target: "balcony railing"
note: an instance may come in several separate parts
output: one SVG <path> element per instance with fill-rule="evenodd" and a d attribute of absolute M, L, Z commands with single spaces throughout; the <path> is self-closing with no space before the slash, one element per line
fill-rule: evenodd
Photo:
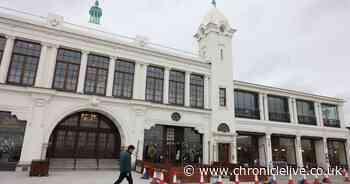
<path fill-rule="evenodd" d="M 326 119 L 324 118 L 323 120 L 324 126 L 331 127 L 340 128 L 340 120 L 332 119 Z"/>
<path fill-rule="evenodd" d="M 317 121 L 315 116 L 308 116 L 298 115 L 298 121 L 300 124 L 313 125 L 317 125 Z"/>
<path fill-rule="evenodd" d="M 269 112 L 269 120 L 271 121 L 286 122 L 290 122 L 290 114 L 288 113 L 281 113 L 273 112 Z"/>
<path fill-rule="evenodd" d="M 256 109 L 249 109 L 239 108 L 235 108 L 235 117 L 241 118 L 256 119 L 260 119 L 260 111 Z"/>

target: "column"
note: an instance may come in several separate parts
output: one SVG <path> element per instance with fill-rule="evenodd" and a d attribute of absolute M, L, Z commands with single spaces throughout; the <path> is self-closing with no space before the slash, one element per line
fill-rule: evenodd
<path fill-rule="evenodd" d="M 293 100 L 293 99 L 294 98 L 290 97 L 288 99 L 288 104 L 290 116 L 290 122 L 294 124 L 296 124 L 296 119 L 295 121 L 294 115 L 295 111 L 294 113 Z"/>
<path fill-rule="evenodd" d="M 41 43 L 41 52 L 39 61 L 37 70 L 35 82 L 35 86 L 38 87 L 44 88 L 46 87 L 46 83 L 45 81 L 46 75 L 45 75 L 47 70 L 46 67 L 47 57 L 47 53 L 49 44 L 47 43 Z"/>
<path fill-rule="evenodd" d="M 237 157 L 237 134 L 236 132 L 233 136 L 233 142 L 231 144 L 231 163 L 236 164 L 237 164 L 237 160 L 238 162 Z"/>
<path fill-rule="evenodd" d="M 191 72 L 186 71 L 185 78 L 185 106 L 189 107 L 190 105 L 190 78 Z"/>
<path fill-rule="evenodd" d="M 86 72 L 88 56 L 89 52 L 87 51 L 82 51 L 82 56 L 81 61 L 79 74 L 78 87 L 77 91 L 78 93 L 82 93 L 83 95 L 84 91 L 84 88 Z"/>
<path fill-rule="evenodd" d="M 8 69 L 10 65 L 11 60 L 12 52 L 14 46 L 14 42 L 15 38 L 14 36 L 6 35 L 6 39 L 7 38 L 5 47 L 2 59 L 0 66 L 0 83 L 4 83 L 6 82 Z"/>
<path fill-rule="evenodd" d="M 211 141 L 213 142 L 212 145 L 213 149 L 212 150 L 213 154 L 212 155 L 212 162 L 217 162 L 218 160 L 218 153 L 217 155 L 218 151 L 218 144 L 215 140 Z"/>
<path fill-rule="evenodd" d="M 323 137 L 323 146 L 325 157 L 325 162 L 323 167 L 326 168 L 326 169 L 330 167 L 329 157 L 328 150 L 328 145 L 327 138 L 325 137 Z"/>
<path fill-rule="evenodd" d="M 294 98 L 292 98 L 292 101 L 293 113 L 294 111 L 293 115 L 294 123 L 297 124 L 298 124 L 298 115 L 296 99 Z"/>
<path fill-rule="evenodd" d="M 47 88 L 51 88 L 53 84 L 54 75 L 55 75 L 56 60 L 58 52 L 59 45 L 50 45 L 49 48 L 50 52 L 48 52 L 47 65 L 46 77 L 47 76 L 46 82 L 46 86 Z"/>
<path fill-rule="evenodd" d="M 269 117 L 268 102 L 268 95 L 267 94 L 263 94 L 264 106 L 264 113 L 265 115 L 264 116 L 266 121 L 269 121 Z"/>
<path fill-rule="evenodd" d="M 266 120 L 265 116 L 264 105 L 264 97 L 262 93 L 259 93 L 259 104 L 260 116 L 260 120 Z"/>
<path fill-rule="evenodd" d="M 147 68 L 148 64 L 144 63 L 136 63 L 135 66 L 134 86 L 133 87 L 133 98 L 136 99 L 141 100 L 145 100 L 146 78 L 147 80 Z"/>
<path fill-rule="evenodd" d="M 271 134 L 266 134 L 265 138 L 266 138 L 265 148 L 266 154 L 266 161 L 267 167 L 271 167 L 273 166 L 272 153 L 271 137 Z"/>
<path fill-rule="evenodd" d="M 295 142 L 295 146 L 296 156 L 297 166 L 301 168 L 303 167 L 302 149 L 301 142 L 301 136 L 297 135 L 299 136 L 296 136 Z"/>
<path fill-rule="evenodd" d="M 349 137 L 346 141 L 346 153 L 347 163 L 349 166 L 350 158 L 350 140 Z"/>
<path fill-rule="evenodd" d="M 24 137 L 20 160 L 18 164 L 17 170 L 19 171 L 23 169 L 22 167 L 30 166 L 32 160 L 39 160 L 46 156 L 46 147 L 47 143 L 45 143 L 44 137 L 44 133 L 46 109 L 46 104 L 48 104 L 50 97 L 41 95 L 33 95 L 32 110 L 32 114 L 31 112 L 32 117 L 30 119 L 27 123 L 26 129 Z"/>
<path fill-rule="evenodd" d="M 114 80 L 115 68 L 116 58 L 115 56 L 111 56 L 110 59 L 108 72 L 107 87 L 106 96 L 113 96 L 113 86 Z"/>
<path fill-rule="evenodd" d="M 317 125 L 322 127 L 323 126 L 322 119 L 320 112 L 320 104 L 319 102 L 315 102 L 314 104 L 314 108 L 317 124 Z"/>
<path fill-rule="evenodd" d="M 206 109 L 210 109 L 209 100 L 209 78 L 211 78 L 207 75 L 205 75 L 204 78 L 204 108 Z M 230 95 L 232 94 L 228 91 L 226 91 L 227 99 L 226 101 L 229 102 L 229 95 Z M 227 104 L 227 106 L 230 105 L 232 104 Z"/>
<path fill-rule="evenodd" d="M 169 77 L 171 68 L 170 67 L 166 67 L 165 69 L 164 76 L 164 87 L 163 85 L 164 89 L 163 102 L 164 104 L 168 104 L 169 102 Z"/>
<path fill-rule="evenodd" d="M 210 164 L 210 143 L 208 138 L 209 136 L 208 134 L 210 133 L 206 132 L 203 135 L 203 156 L 202 161 L 203 159 L 203 164 Z"/>
<path fill-rule="evenodd" d="M 346 128 L 345 120 L 344 107 L 342 103 L 341 105 L 339 105 L 337 106 L 339 119 L 340 123 L 340 127 L 342 128 Z"/>

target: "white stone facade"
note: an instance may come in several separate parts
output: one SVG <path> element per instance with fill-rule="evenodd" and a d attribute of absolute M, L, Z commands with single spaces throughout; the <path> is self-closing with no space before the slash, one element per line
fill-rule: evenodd
<path fill-rule="evenodd" d="M 199 47 L 199 57 L 181 54 L 156 48 L 144 38 L 139 38 L 130 42 L 121 40 L 113 35 L 82 27 L 76 26 L 65 22 L 61 16 L 51 15 L 46 19 L 40 18 L 26 18 L 12 14 L 0 13 L 0 34 L 7 39 L 0 67 L 0 111 L 8 111 L 27 122 L 19 167 L 30 164 L 32 160 L 46 158 L 46 151 L 50 136 L 53 130 L 60 121 L 72 113 L 88 110 L 101 113 L 112 120 L 120 132 L 122 147 L 130 144 L 138 145 L 138 151 L 142 153 L 143 148 L 144 130 L 157 124 L 162 125 L 193 127 L 203 135 L 203 163 L 207 164 L 218 160 L 218 143 L 230 143 L 230 162 L 237 163 L 237 132 L 257 132 L 266 134 L 259 142 L 264 146 L 265 156 L 261 156 L 260 164 L 267 165 L 272 162 L 271 134 L 296 136 L 296 155 L 298 167 L 303 165 L 300 143 L 300 138 L 304 136 L 317 137 L 321 139 L 317 144 L 316 148 L 318 164 L 325 167 L 329 164 L 327 160 L 327 138 L 346 140 L 347 161 L 349 161 L 350 138 L 344 123 L 344 115 L 342 110 L 344 101 L 340 99 L 309 94 L 237 81 L 233 80 L 233 71 L 234 63 L 232 55 L 232 40 L 235 30 L 231 28 L 227 19 L 214 7 L 200 26 L 196 35 Z M 34 85 L 27 87 L 7 84 L 7 76 L 11 61 L 12 51 L 15 39 L 22 39 L 40 43 L 42 47 Z M 57 50 L 62 47 L 82 51 L 82 57 L 76 94 L 52 89 L 54 77 Z M 97 53 L 110 57 L 109 71 L 105 96 L 84 95 L 84 84 L 86 72 L 87 53 Z M 117 58 L 126 58 L 135 62 L 135 69 L 133 93 L 133 98 L 128 100 L 112 97 L 114 75 L 113 70 Z M 256 120 L 240 118 L 235 118 L 234 97 L 234 89 L 248 90 L 259 94 L 260 119 Z M 165 70 L 163 104 L 153 103 L 145 100 L 146 76 L 146 70 L 149 65 L 162 66 Z M 185 92 L 185 106 L 174 106 L 168 104 L 169 78 L 169 72 L 172 68 L 186 73 Z M 269 122 L 267 95 L 276 95 L 288 97 L 291 123 Z M 314 102 L 317 120 L 317 126 L 311 126 L 298 124 L 296 111 L 295 99 L 302 99 Z M 190 107 L 190 73 L 204 75 L 204 108 L 200 109 Z M 338 107 L 341 127 L 333 128 L 323 126 L 320 103 L 334 104 Z M 226 107 L 221 107 L 219 103 L 219 88 L 226 88 Z M 231 131 L 227 133 L 217 132 L 217 126 L 222 123 L 228 124 Z M 174 111 L 181 114 L 181 121 L 173 121 L 170 116 Z M 142 154 L 137 159 L 142 160 Z"/>

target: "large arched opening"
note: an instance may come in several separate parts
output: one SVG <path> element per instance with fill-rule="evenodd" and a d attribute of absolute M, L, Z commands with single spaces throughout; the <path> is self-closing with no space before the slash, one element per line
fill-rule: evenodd
<path fill-rule="evenodd" d="M 50 162 L 50 169 L 110 169 L 117 168 L 121 145 L 121 138 L 119 130 L 115 125 L 112 120 L 100 113 L 88 111 L 73 113 L 60 121 L 51 134 L 47 151 L 47 156 Z"/>

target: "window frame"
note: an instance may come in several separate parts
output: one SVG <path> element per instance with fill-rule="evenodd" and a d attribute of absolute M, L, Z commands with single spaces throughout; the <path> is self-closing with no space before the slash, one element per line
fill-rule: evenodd
<path fill-rule="evenodd" d="M 169 90 L 168 99 L 168 103 L 172 105 L 183 106 L 185 105 L 185 92 L 186 84 L 185 86 L 186 80 L 186 76 L 185 72 L 177 70 L 170 70 L 169 73 Z M 177 80 L 177 78 L 173 79 L 172 78 L 172 72 L 179 74 L 181 73 L 183 76 L 183 81 Z M 174 93 L 171 91 L 172 87 L 171 89 L 172 84 L 175 85 L 175 89 L 174 94 L 175 102 L 172 102 L 171 100 L 171 96 L 170 94 Z M 182 94 L 179 94 L 178 88 L 179 86 L 177 85 L 183 85 Z M 178 99 L 179 97 L 180 99 L 180 95 L 182 95 L 182 99 L 181 103 L 177 103 Z"/>
<path fill-rule="evenodd" d="M 163 103 L 164 99 L 164 87 L 165 69 L 162 67 L 153 65 L 149 65 L 148 67 L 147 65 L 146 78 L 146 82 L 145 97 L 145 101 L 156 103 Z M 162 88 L 160 89 L 161 93 L 161 98 L 158 102 L 158 100 L 156 100 L 156 91 L 159 89 L 156 89 L 156 83 L 157 81 L 161 81 L 162 85 L 161 84 Z M 150 74 L 151 71 L 148 70 L 151 68 L 153 68 L 161 70 L 163 74 L 162 77 L 152 76 Z M 150 79 L 154 80 L 153 82 L 154 84 L 152 88 L 149 87 L 149 82 L 147 81 L 152 80 Z M 148 98 L 148 89 L 152 90 L 151 93 L 152 93 L 151 96 L 153 98 L 149 99 Z"/>
<path fill-rule="evenodd" d="M 240 118 L 257 119 L 258 121 L 261 117 L 260 116 L 260 101 L 258 92 L 243 90 L 239 89 L 235 89 L 234 91 L 235 105 L 235 117 Z M 254 97 L 255 105 L 253 109 L 252 108 L 248 108 L 245 106 L 249 106 L 253 104 L 249 104 L 249 105 L 246 103 L 239 105 L 239 95 L 244 95 L 242 94 L 246 95 L 242 97 L 244 97 L 248 98 L 247 94 Z M 241 111 L 250 113 L 250 115 L 242 114 L 244 113 L 238 113 Z M 246 102 L 246 99 L 245 98 L 242 100 Z"/>
<path fill-rule="evenodd" d="M 135 76 L 136 63 L 131 61 L 129 61 L 125 59 L 117 59 L 114 70 L 113 73 L 114 71 L 113 89 L 112 96 L 118 98 L 128 99 L 132 99 L 133 97 L 134 90 Z M 130 97 L 124 94 L 124 90 L 126 87 L 125 80 L 126 82 L 125 76 L 128 75 L 132 76 L 131 94 Z M 133 72 L 118 70 L 117 67 L 117 63 L 119 62 L 123 62 L 128 63 L 133 65 Z M 121 85 L 122 87 L 121 92 L 122 90 L 122 95 L 116 95 L 115 92 L 116 89 L 117 87 L 116 81 L 117 82 L 116 76 L 117 78 L 117 73 L 121 73 L 123 76 L 122 85 Z"/>
<path fill-rule="evenodd" d="M 190 107 L 194 108 L 203 109 L 204 109 L 204 76 L 199 74 L 191 74 L 190 77 Z M 193 76 L 200 77 L 202 79 L 202 83 L 200 84 L 194 83 L 192 82 L 192 78 Z M 202 99 L 201 101 L 202 105 L 197 105 L 200 103 L 199 94 L 199 89 L 202 89 L 203 93 L 201 94 L 203 98 Z M 194 97 L 195 99 L 195 103 L 194 105 L 192 104 L 193 100 Z M 192 87 L 195 87 L 195 92 L 192 91 Z M 194 92 L 194 96 L 192 95 Z"/>
<path fill-rule="evenodd" d="M 339 109 L 338 105 L 326 103 L 321 103 L 322 120 L 324 126 L 329 127 L 340 128 L 341 126 L 340 118 L 339 113 Z M 325 106 L 330 107 L 335 108 L 336 112 L 336 114 L 337 118 L 335 119 L 328 118 L 326 119 L 324 114 L 324 110 L 323 110 Z"/>
<path fill-rule="evenodd" d="M 297 120 L 299 124 L 310 125 L 317 125 L 316 111 L 315 110 L 314 102 L 312 101 L 300 99 L 296 99 L 297 112 Z M 304 105 L 309 104 L 313 111 L 313 115 L 305 114 L 305 108 L 308 108 Z M 299 114 L 300 110 L 302 113 L 303 114 Z M 303 109 L 300 109 L 301 108 Z"/>
<path fill-rule="evenodd" d="M 6 80 L 7 84 L 22 86 L 34 86 L 36 82 L 37 71 L 39 66 L 40 58 L 42 50 L 42 46 L 40 43 L 32 41 L 21 39 L 16 39 L 14 42 L 13 50 L 12 51 L 10 64 L 8 69 L 7 78 Z M 16 44 L 19 42 L 23 42 L 29 44 L 39 45 L 40 47 L 40 51 L 38 55 L 32 55 L 28 54 L 20 53 L 17 51 L 15 51 L 16 47 Z M 21 66 L 22 66 L 20 73 L 20 78 L 19 82 L 15 82 L 11 81 L 10 80 L 11 69 L 14 63 L 14 57 L 16 56 L 20 56 L 25 57 L 22 64 L 21 62 Z M 36 68 L 35 66 L 35 71 L 33 71 L 34 75 L 33 76 L 33 80 L 32 84 L 23 84 L 24 75 L 25 71 L 27 68 L 28 67 L 26 62 L 27 62 L 28 58 L 37 59 Z"/>
<path fill-rule="evenodd" d="M 104 96 L 106 95 L 108 78 L 109 72 L 110 58 L 108 57 L 96 54 L 88 54 L 88 57 L 86 65 L 86 71 L 84 83 L 84 94 L 93 95 L 97 95 Z M 98 57 L 105 58 L 108 64 L 107 68 L 104 68 L 100 66 L 89 66 L 89 59 L 91 55 L 93 57 Z M 93 92 L 87 92 L 87 87 L 88 73 L 88 69 L 91 68 L 96 69 L 96 72 L 93 74 L 95 74 L 94 86 Z M 102 93 L 97 93 L 97 91 L 99 79 L 101 77 L 99 73 L 100 73 L 101 70 L 105 71 L 106 73 L 104 84 L 104 92 Z M 100 61 L 92 60 L 91 62 L 102 62 Z"/>
<path fill-rule="evenodd" d="M 226 88 L 220 87 L 219 90 L 219 105 L 222 107 L 226 107 L 227 105 L 227 94 L 226 90 L 227 92 Z"/>
<path fill-rule="evenodd" d="M 52 83 L 52 89 L 54 89 L 58 91 L 71 92 L 76 92 L 78 87 L 80 72 L 81 63 L 82 57 L 82 52 L 80 51 L 75 50 L 66 48 L 61 47 L 63 48 L 58 48 L 56 57 L 56 61 L 54 73 L 53 75 L 54 75 Z M 77 65 L 78 67 L 77 76 L 78 76 L 76 84 L 74 90 L 70 90 L 66 89 L 67 84 L 67 80 L 68 76 L 67 73 L 69 66 L 70 65 Z M 66 61 L 60 60 L 58 59 L 59 53 L 59 52 L 61 49 L 66 51 L 75 52 L 80 54 L 80 59 L 79 64 L 75 63 L 71 61 Z M 65 71 L 64 75 L 63 88 L 56 88 L 55 86 L 56 76 L 57 64 L 60 63 L 61 63 L 65 65 Z"/>
<path fill-rule="evenodd" d="M 287 123 L 291 123 L 290 114 L 289 104 L 288 101 L 288 97 L 275 95 L 268 95 L 267 97 L 268 107 L 269 121 L 280 122 Z M 270 102 L 270 98 L 276 98 L 280 99 L 284 101 L 284 112 L 271 111 L 272 107 L 271 109 Z M 280 118 L 271 118 L 272 116 L 270 115 L 275 114 L 276 116 L 281 116 Z"/>

